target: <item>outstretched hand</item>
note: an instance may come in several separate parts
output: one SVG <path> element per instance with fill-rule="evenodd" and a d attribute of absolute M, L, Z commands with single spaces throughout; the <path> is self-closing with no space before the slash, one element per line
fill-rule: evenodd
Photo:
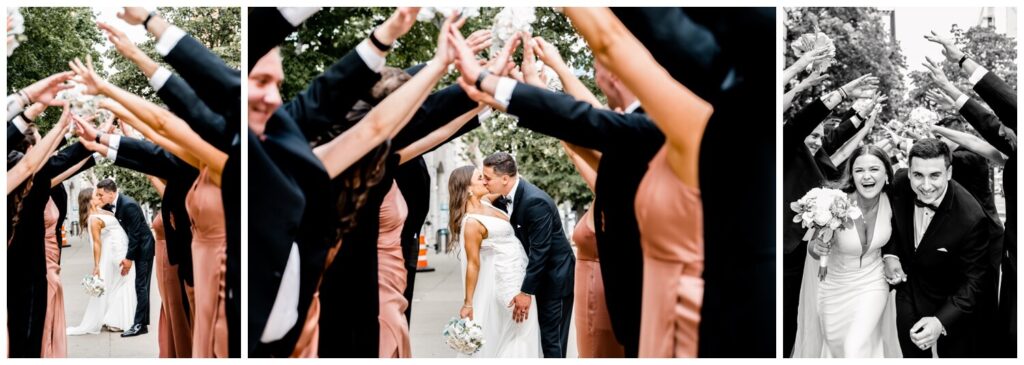
<path fill-rule="evenodd" d="M 526 83 L 543 88 L 545 85 L 539 76 L 539 68 L 534 53 L 535 42 L 529 33 L 521 32 L 519 34 L 519 38 L 524 40 L 523 48 L 524 50 L 522 63 L 520 67 L 523 74 L 523 78 Z"/>
<path fill-rule="evenodd" d="M 801 70 L 814 62 L 830 57 L 829 53 L 828 55 L 829 48 L 825 47 L 820 47 L 804 53 L 795 63 Z"/>
<path fill-rule="evenodd" d="M 555 46 L 539 36 L 535 36 L 532 40 L 532 50 L 543 63 L 553 68 L 563 67 L 567 67 L 558 50 Z"/>
<path fill-rule="evenodd" d="M 95 72 L 90 54 L 88 56 L 85 64 L 84 65 L 78 57 L 73 61 L 69 62 L 69 66 L 78 77 L 73 80 L 82 84 L 86 87 L 86 94 L 97 95 L 101 93 L 107 81 L 103 79 Z"/>
<path fill-rule="evenodd" d="M 822 81 L 830 77 L 829 75 L 822 75 L 820 70 L 815 70 L 806 78 L 800 81 L 795 88 L 799 91 L 805 90 L 810 88 L 818 84 Z"/>
<path fill-rule="evenodd" d="M 879 79 L 871 74 L 867 74 L 851 81 L 842 87 L 842 88 L 850 97 L 863 98 L 871 97 L 874 93 L 878 86 Z"/>
<path fill-rule="evenodd" d="M 485 49 L 490 48 L 493 43 L 492 38 L 492 31 L 489 29 L 481 29 L 472 33 L 466 40 L 467 45 L 470 47 L 474 54 L 478 54 Z"/>
<path fill-rule="evenodd" d="M 385 44 L 392 45 L 394 41 L 400 38 L 408 32 L 415 23 L 420 7 L 398 7 L 395 11 L 386 21 L 373 31 L 378 40 Z"/>
<path fill-rule="evenodd" d="M 922 64 L 928 71 L 928 75 L 931 80 L 941 86 L 945 86 L 947 84 L 951 84 L 949 80 L 942 69 L 942 66 L 937 62 L 926 56 L 926 62 Z"/>
<path fill-rule="evenodd" d="M 437 41 L 437 46 L 434 57 L 434 61 L 446 66 L 457 59 L 456 53 L 460 50 L 455 49 L 450 39 L 452 32 L 459 33 L 459 29 L 464 25 L 467 19 L 466 17 L 461 17 L 458 12 L 454 12 L 450 17 L 445 20 L 440 29 Z"/>
<path fill-rule="evenodd" d="M 943 47 L 942 54 L 950 63 L 958 63 L 960 59 L 964 56 L 964 52 L 959 49 L 951 39 L 939 35 L 934 31 L 930 31 L 930 34 L 923 35 L 925 39 L 931 42 L 939 44 Z"/>
<path fill-rule="evenodd" d="M 130 59 L 138 55 L 141 51 L 127 36 L 123 31 L 103 22 L 97 22 L 97 27 L 107 33 L 107 39 L 114 45 L 116 50 L 122 55 Z"/>
<path fill-rule="evenodd" d="M 71 80 L 75 73 L 70 71 L 66 71 L 51 75 L 30 85 L 21 90 L 30 98 L 31 102 L 36 102 L 44 104 L 48 106 L 56 106 L 63 105 L 63 101 L 57 100 L 56 95 L 61 91 L 72 88 L 73 86 L 65 83 L 65 81 Z"/>
<path fill-rule="evenodd" d="M 117 17 L 123 20 L 127 23 L 131 25 L 138 25 L 142 24 L 149 15 L 149 12 L 142 7 L 124 7 L 124 10 L 117 13 Z"/>
<path fill-rule="evenodd" d="M 955 101 L 949 96 L 943 92 L 935 89 L 930 89 L 926 91 L 925 96 L 926 100 L 936 104 L 940 108 L 944 109 L 951 110 L 955 107 Z"/>

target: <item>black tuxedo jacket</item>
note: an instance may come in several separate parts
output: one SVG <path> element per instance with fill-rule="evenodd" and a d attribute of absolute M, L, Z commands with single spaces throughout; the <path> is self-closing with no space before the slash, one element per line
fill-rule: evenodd
<path fill-rule="evenodd" d="M 520 83 L 514 89 L 509 105 L 509 112 L 520 117 L 519 125 L 586 148 L 596 149 L 603 152 L 596 181 L 595 218 L 598 249 L 602 271 L 616 273 L 603 277 L 607 305 L 616 339 L 626 348 L 627 355 L 635 356 L 639 345 L 639 327 L 642 296 L 643 264 L 639 230 L 634 209 L 635 194 L 651 160 L 664 143 L 664 135 L 642 111 L 626 114 L 597 108 L 566 95 Z"/>
<path fill-rule="evenodd" d="M 249 31 L 247 40 L 248 46 L 248 68 L 250 71 L 257 62 L 272 49 L 277 46 L 290 34 L 296 30 L 280 13 L 276 7 L 251 7 L 247 16 L 249 23 L 257 25 Z"/>
<path fill-rule="evenodd" d="M 47 293 L 45 251 L 44 239 L 45 227 L 43 220 L 43 212 L 50 195 L 52 179 L 89 156 L 90 152 L 79 143 L 75 143 L 48 159 L 32 178 L 33 185 L 22 201 L 21 210 L 17 211 L 18 221 L 8 246 L 7 265 L 7 277 L 12 278 L 23 278 L 23 280 L 10 280 L 7 285 L 8 289 L 7 313 L 11 357 L 40 357 L 44 320 L 47 304 Z"/>
<path fill-rule="evenodd" d="M 152 260 L 155 254 L 154 246 L 155 242 L 153 235 L 142 209 L 134 199 L 119 192 L 114 211 L 114 215 L 128 235 L 128 251 L 126 255 L 126 259 L 134 261 L 143 260 Z"/>
<path fill-rule="evenodd" d="M 949 343 L 944 350 L 963 349 L 956 342 L 970 342 L 973 334 L 972 318 L 984 296 L 993 296 L 994 268 L 988 260 L 989 233 L 994 223 L 986 215 L 974 197 L 955 181 L 950 181 L 945 195 L 916 250 L 914 240 L 914 215 L 916 195 L 911 188 L 907 169 L 896 172 L 891 196 L 893 213 L 891 239 L 883 249 L 884 253 L 898 256 L 903 269 L 909 280 L 896 286 L 898 316 L 912 316 L 914 322 L 921 317 L 934 316 L 938 318 L 949 334 L 940 339 L 939 348 L 940 356 L 962 356 L 967 354 L 954 352 L 943 354 L 944 342 Z"/>
<path fill-rule="evenodd" d="M 1006 234 L 1004 248 L 1011 258 L 1010 262 L 1015 268 L 1016 264 L 1016 238 L 1017 214 L 1016 210 L 1017 202 L 1017 167 L 1016 142 L 1010 140 L 1002 127 L 1008 128 L 1016 132 L 1016 93 L 991 72 L 984 76 L 974 89 L 994 111 L 995 115 L 973 99 L 967 102 L 960 111 L 967 121 L 981 134 L 984 139 L 1009 157 L 1004 166 L 1003 183 L 1006 201 Z"/>
<path fill-rule="evenodd" d="M 575 257 L 561 224 L 560 214 L 552 198 L 548 194 L 519 176 L 519 185 L 514 194 L 512 212 L 510 221 L 516 236 L 523 245 L 529 258 L 529 262 L 521 289 L 524 293 L 551 298 L 560 298 L 573 295 L 574 286 Z"/>
<path fill-rule="evenodd" d="M 990 182 L 989 175 L 990 166 L 988 160 L 982 156 L 961 146 L 953 151 L 951 163 L 953 168 L 952 173 L 952 179 L 958 183 L 975 197 L 986 213 L 995 222 L 999 223 L 998 212 L 995 205 L 994 196 Z"/>
<path fill-rule="evenodd" d="M 25 136 L 17 127 L 14 123 L 8 121 L 7 126 L 7 148 L 6 150 L 8 153 L 13 150 L 14 146 L 15 146 L 23 140 Z"/>
<path fill-rule="evenodd" d="M 204 140 L 210 143 L 222 151 L 227 151 L 234 137 L 239 132 L 230 130 L 237 127 L 239 123 L 229 123 L 225 116 L 215 112 L 199 97 L 194 89 L 183 79 L 173 74 L 157 93 L 161 99 L 175 115 L 187 122 L 190 127 Z M 239 111 L 235 111 L 233 116 L 237 117 Z M 235 117 L 235 122 L 239 121 Z"/>
<path fill-rule="evenodd" d="M 185 202 L 187 195 L 199 174 L 198 170 L 169 152 L 149 141 L 122 136 L 115 163 L 113 164 L 163 179 L 167 182 L 163 198 L 161 214 L 163 219 L 169 260 L 172 265 L 178 265 L 179 278 L 193 286 L 193 273 L 191 243 L 192 239 L 191 224 Z"/>
<path fill-rule="evenodd" d="M 1016 106 L 1017 100 L 1016 91 L 992 72 L 988 72 L 974 87 L 975 92 L 988 104 L 999 119 L 1008 127 L 1016 132 L 1017 110 Z"/>
<path fill-rule="evenodd" d="M 228 121 L 228 127 L 220 127 L 221 133 L 225 135 L 238 135 L 237 124 L 231 124 L 239 120 L 241 91 L 240 71 L 229 66 L 215 54 L 191 36 L 186 34 L 164 58 L 191 87 L 199 98 L 215 113 L 223 115 Z"/>

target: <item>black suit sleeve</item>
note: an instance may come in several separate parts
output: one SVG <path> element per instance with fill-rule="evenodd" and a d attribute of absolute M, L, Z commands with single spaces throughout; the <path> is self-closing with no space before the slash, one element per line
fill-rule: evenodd
<path fill-rule="evenodd" d="M 418 109 L 410 121 L 396 136 L 392 142 L 393 149 L 399 150 L 419 140 L 447 124 L 452 120 L 476 107 L 477 103 L 471 100 L 465 93 L 459 85 L 451 85 L 428 96 Z M 479 125 L 478 120 L 475 126 Z"/>
<path fill-rule="evenodd" d="M 519 125 L 526 128 L 587 148 L 605 151 L 625 140 L 634 141 L 647 141 L 646 137 L 657 136 L 663 141 L 663 137 L 655 124 L 645 115 L 638 113 L 620 114 L 610 110 L 596 108 L 585 102 L 579 101 L 568 95 L 551 91 L 522 83 L 518 83 L 513 90 L 508 109 L 509 113 L 520 117 Z M 661 143 L 651 141 L 660 147 Z"/>
<path fill-rule="evenodd" d="M 213 110 L 223 114 L 230 112 L 237 113 L 240 103 L 241 84 L 240 79 L 240 72 L 230 67 L 220 58 L 193 37 L 186 35 L 178 41 L 174 48 L 164 58 L 175 70 L 195 91 L 199 98 L 207 104 Z"/>
<path fill-rule="evenodd" d="M 193 167 L 157 145 L 151 142 L 128 137 L 122 137 L 114 164 L 129 169 L 168 180 L 194 169 Z"/>
<path fill-rule="evenodd" d="M 838 150 L 851 138 L 859 131 L 860 127 L 853 124 L 852 119 L 856 113 L 852 108 L 841 115 L 842 120 L 839 124 L 823 137 L 822 144 L 822 148 L 828 155 L 832 155 Z M 861 126 L 865 125 L 862 121 Z"/>
<path fill-rule="evenodd" d="M 528 294 L 536 294 L 540 284 L 542 276 L 545 270 L 555 225 L 554 220 L 560 218 L 557 210 L 550 204 L 543 199 L 538 198 L 528 199 L 523 205 L 526 215 L 527 236 L 529 241 L 529 260 L 522 286 L 521 291 Z"/>
<path fill-rule="evenodd" d="M 979 95 L 992 109 L 1001 121 L 1016 132 L 1017 109 L 1016 106 L 1017 99 L 1016 92 L 1005 82 L 992 72 L 988 72 L 975 86 L 974 89 Z"/>
<path fill-rule="evenodd" d="M 980 218 L 965 239 L 962 252 L 957 256 L 965 270 L 966 279 L 959 289 L 946 302 L 938 311 L 936 316 L 944 326 L 948 326 L 956 322 L 962 315 L 974 312 L 976 303 L 982 294 L 986 285 L 986 274 L 988 263 L 989 220 Z M 967 199 L 975 199 L 968 195 Z"/>
<path fill-rule="evenodd" d="M 87 149 L 80 143 L 74 143 L 47 160 L 47 161 L 36 174 L 34 178 L 36 182 L 44 181 L 48 184 L 51 179 L 62 173 L 91 155 L 91 151 Z"/>
<path fill-rule="evenodd" d="M 803 144 L 804 139 L 812 132 L 817 125 L 827 117 L 831 112 L 820 99 L 816 99 L 796 113 L 791 119 L 784 124 L 783 129 L 784 145 L 791 149 L 791 146 Z"/>
<path fill-rule="evenodd" d="M 193 130 L 204 140 L 209 142 L 222 151 L 226 151 L 230 146 L 230 139 L 233 135 L 229 128 L 224 116 L 213 111 L 196 92 L 183 78 L 172 75 L 157 93 L 161 99 L 175 115 L 186 121 Z"/>
<path fill-rule="evenodd" d="M 8 153 L 19 143 L 24 140 L 25 136 L 16 125 L 12 122 L 8 121 L 7 126 L 7 151 Z"/>
<path fill-rule="evenodd" d="M 307 140 L 313 140 L 333 125 L 346 122 L 345 116 L 352 107 L 380 78 L 379 74 L 370 69 L 354 49 L 353 49 L 322 74 L 314 79 L 305 90 L 282 106 L 282 110 L 292 116 L 305 136 Z"/>
<path fill-rule="evenodd" d="M 141 243 L 146 241 L 149 228 L 145 220 L 145 216 L 138 204 L 126 204 L 122 207 L 116 209 L 124 209 L 123 214 L 128 227 L 124 227 L 126 233 L 130 234 L 129 241 L 129 248 L 125 258 L 129 260 L 135 261 L 141 256 L 142 245 Z"/>
<path fill-rule="evenodd" d="M 981 135 L 985 140 L 991 144 L 1001 152 L 1010 156 L 1015 153 L 1015 146 L 1007 137 L 1001 127 L 1003 124 L 998 117 L 985 108 L 978 102 L 971 98 L 959 111 L 965 118 Z"/>
<path fill-rule="evenodd" d="M 275 7 L 251 7 L 247 18 L 248 22 L 253 25 L 248 32 L 248 38 L 246 41 L 248 45 L 248 69 L 251 70 L 255 64 L 265 55 L 284 41 L 287 36 L 296 30 L 280 13 Z"/>

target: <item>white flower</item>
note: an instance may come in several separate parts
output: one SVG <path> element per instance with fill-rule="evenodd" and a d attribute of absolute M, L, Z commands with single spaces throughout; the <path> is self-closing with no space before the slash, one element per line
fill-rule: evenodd
<path fill-rule="evenodd" d="M 809 64 L 807 70 L 812 71 L 817 70 L 823 72 L 834 62 L 835 53 L 836 49 L 834 44 L 830 37 L 821 31 L 815 34 L 808 33 L 801 36 L 791 43 L 791 47 L 797 57 L 801 57 L 805 53 L 823 47 L 827 47 L 829 57 Z"/>
<path fill-rule="evenodd" d="M 532 33 L 532 24 L 537 19 L 534 7 L 505 7 L 495 17 L 492 29 L 492 46 L 490 52 L 496 55 L 516 33 L 521 31 Z"/>
<path fill-rule="evenodd" d="M 7 45 L 7 57 L 10 57 L 15 49 L 21 44 L 19 43 L 28 39 L 24 35 L 24 18 L 18 7 L 7 8 L 7 15 L 10 19 L 10 25 L 11 29 L 7 36 L 14 36 L 8 38 Z"/>
<path fill-rule="evenodd" d="M 98 96 L 85 94 L 85 86 L 81 84 L 77 84 L 72 88 L 59 92 L 57 96 L 57 100 L 69 100 L 71 112 L 80 118 L 84 118 L 96 115 L 99 110 L 99 103 L 102 97 Z"/>
<path fill-rule="evenodd" d="M 466 17 L 467 18 L 479 16 L 479 7 L 422 7 L 417 16 L 418 21 L 430 22 L 438 20 L 439 17 L 441 22 L 451 16 L 454 12 L 459 11 L 462 17 Z"/>

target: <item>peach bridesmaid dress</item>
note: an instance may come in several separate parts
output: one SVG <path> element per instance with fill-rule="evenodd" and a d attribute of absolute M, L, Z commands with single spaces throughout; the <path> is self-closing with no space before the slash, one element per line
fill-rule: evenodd
<path fill-rule="evenodd" d="M 160 358 L 187 358 L 192 356 L 192 340 L 191 325 L 185 312 L 181 287 L 177 265 L 171 265 L 168 259 L 164 225 L 162 216 L 159 211 L 151 224 L 155 233 L 156 249 L 156 270 L 158 289 L 160 293 L 161 303 L 158 339 Z"/>
<path fill-rule="evenodd" d="M 411 357 L 409 326 L 404 312 L 409 304 L 403 294 L 406 287 L 406 273 L 401 244 L 401 232 L 408 213 L 407 205 L 396 183 L 392 182 L 391 188 L 380 207 L 380 222 L 378 242 L 378 273 L 380 310 L 379 314 L 380 328 L 379 358 L 406 358 Z"/>
<path fill-rule="evenodd" d="M 624 356 L 624 349 L 617 341 L 613 334 L 605 300 L 605 295 L 598 256 L 592 210 L 588 210 L 578 222 L 572 236 L 573 241 L 577 247 L 577 262 L 575 274 L 575 297 L 577 301 L 574 307 L 575 313 L 576 336 L 579 358 L 620 358 Z"/>
<path fill-rule="evenodd" d="M 211 357 L 224 358 L 228 357 L 228 332 L 225 307 L 226 239 L 226 227 L 224 210 L 220 187 L 215 185 L 209 175 L 209 167 L 204 167 L 186 198 L 186 206 L 192 225 L 193 239 L 192 243 L 193 259 L 195 303 L 193 330 L 192 356 L 196 358 L 207 358 Z"/>
<path fill-rule="evenodd" d="M 635 203 L 636 214 L 640 230 L 644 261 L 643 297 L 639 357 L 696 357 L 698 346 L 698 331 L 703 294 L 703 281 L 702 276 L 704 256 L 702 200 L 699 189 L 685 185 L 673 172 L 667 163 L 667 146 L 662 148 L 650 163 L 650 167 L 639 186 Z"/>
<path fill-rule="evenodd" d="M 44 213 L 45 234 L 44 238 L 45 246 L 47 290 L 47 303 L 43 333 L 43 340 L 41 358 L 67 358 L 66 323 L 63 293 L 60 275 L 61 268 L 60 264 L 61 248 L 56 236 L 57 223 L 60 212 L 51 198 L 45 206 Z"/>

